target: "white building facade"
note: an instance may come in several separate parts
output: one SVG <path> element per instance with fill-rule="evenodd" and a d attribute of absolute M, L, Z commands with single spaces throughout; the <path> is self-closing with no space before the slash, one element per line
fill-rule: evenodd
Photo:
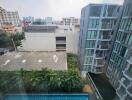
<path fill-rule="evenodd" d="M 19 47 L 19 50 L 22 51 L 49 51 L 47 52 L 54 51 L 66 51 L 68 53 L 72 53 L 77 54 L 78 46 L 79 27 L 73 27 L 69 28 L 69 26 L 58 26 L 54 25 L 50 26 L 44 25 L 32 25 L 28 27 L 26 32 L 25 33 L 25 40 L 22 41 L 22 47 Z"/>

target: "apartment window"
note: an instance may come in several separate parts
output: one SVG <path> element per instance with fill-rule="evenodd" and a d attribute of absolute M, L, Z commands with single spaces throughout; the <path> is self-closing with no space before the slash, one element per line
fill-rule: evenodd
<path fill-rule="evenodd" d="M 126 47 L 122 46 L 121 50 L 120 51 L 120 56 L 124 57 L 125 54 L 127 49 Z"/>
<path fill-rule="evenodd" d="M 132 97 L 128 95 L 125 97 L 125 100 L 131 100 Z"/>
<path fill-rule="evenodd" d="M 129 16 L 129 15 L 131 12 L 131 4 L 127 4 L 124 8 L 123 16 Z"/>
<path fill-rule="evenodd" d="M 132 45 L 132 35 L 131 33 L 128 41 L 129 46 L 131 43 Z"/>
<path fill-rule="evenodd" d="M 87 40 L 86 43 L 86 48 L 94 48 L 95 46 L 95 41 L 93 40 Z"/>
<path fill-rule="evenodd" d="M 127 24 L 127 19 L 123 19 L 121 20 L 120 29 L 125 29 L 125 28 Z"/>
<path fill-rule="evenodd" d="M 92 70 L 91 69 L 91 65 L 84 65 L 83 68 L 83 70 L 88 71 Z"/>
<path fill-rule="evenodd" d="M 104 19 L 102 21 L 102 28 L 105 29 L 111 29 L 112 27 L 112 25 L 113 27 L 115 23 L 113 22 L 116 20 Z"/>
<path fill-rule="evenodd" d="M 85 51 L 85 55 L 88 56 L 93 56 L 94 52 L 94 50 L 92 49 L 86 49 Z"/>
<path fill-rule="evenodd" d="M 91 6 L 90 9 L 90 14 L 89 15 L 93 17 L 99 17 L 101 13 L 101 8 L 103 7 L 99 6 L 95 5 L 97 6 Z"/>
<path fill-rule="evenodd" d="M 130 35 L 126 33 L 122 33 L 122 42 L 126 44 L 127 44 L 130 36 L 128 36 Z"/>
<path fill-rule="evenodd" d="M 100 39 L 110 39 L 110 32 L 108 31 L 100 31 L 99 36 Z"/>
<path fill-rule="evenodd" d="M 92 59 L 94 58 L 90 57 L 85 57 L 84 64 L 92 64 Z"/>
<path fill-rule="evenodd" d="M 87 39 L 96 39 L 97 35 L 97 31 L 88 31 L 87 34 Z"/>
<path fill-rule="evenodd" d="M 132 19 L 129 19 L 126 27 L 126 30 L 132 30 Z"/>
<path fill-rule="evenodd" d="M 88 28 L 98 28 L 99 24 L 99 19 L 89 19 L 88 26 Z"/>
<path fill-rule="evenodd" d="M 132 64 L 129 66 L 128 72 L 132 77 Z"/>

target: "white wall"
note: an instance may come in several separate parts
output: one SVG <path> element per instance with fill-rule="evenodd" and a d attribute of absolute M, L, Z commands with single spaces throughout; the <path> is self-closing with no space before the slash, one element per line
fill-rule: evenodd
<path fill-rule="evenodd" d="M 22 44 L 23 46 L 23 47 L 18 49 L 21 51 L 56 51 L 56 37 L 66 37 L 66 52 L 68 53 L 72 53 L 77 54 L 78 52 L 78 48 L 79 32 L 79 27 L 78 29 L 74 29 L 74 26 L 72 30 L 73 31 L 69 31 L 69 30 L 66 32 L 64 32 L 64 27 L 60 26 L 62 27 L 59 27 L 59 29 L 57 29 L 55 33 L 33 33 L 25 32 L 25 36 L 26 40 L 24 40 Z"/>
<path fill-rule="evenodd" d="M 25 51 L 55 51 L 56 49 L 56 39 L 55 41 L 54 33 L 27 33 L 26 31 L 25 36 L 26 40 L 24 41 L 23 42 L 23 48 L 21 48 Z"/>
<path fill-rule="evenodd" d="M 67 45 L 67 49 L 66 47 L 68 53 L 72 53 L 77 54 L 78 52 L 78 47 L 79 33 L 77 32 L 76 33 L 68 34 L 67 35 L 67 40 L 66 38 L 67 43 L 66 41 Z"/>

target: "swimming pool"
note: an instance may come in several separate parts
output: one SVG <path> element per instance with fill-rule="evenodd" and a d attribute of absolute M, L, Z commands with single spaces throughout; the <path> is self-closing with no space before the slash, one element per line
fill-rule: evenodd
<path fill-rule="evenodd" d="M 90 100 L 88 98 L 88 94 L 9 94 L 4 96 L 3 100 Z"/>

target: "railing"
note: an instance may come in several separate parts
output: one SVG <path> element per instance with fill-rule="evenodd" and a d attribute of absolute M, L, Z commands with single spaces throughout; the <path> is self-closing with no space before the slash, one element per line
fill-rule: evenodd
<path fill-rule="evenodd" d="M 90 79 L 91 84 L 90 84 L 92 88 L 93 89 L 95 94 L 97 98 L 97 100 L 103 100 L 103 99 L 97 88 L 92 79 L 90 75 L 89 74 L 88 72 L 87 75 L 88 79 Z"/>

